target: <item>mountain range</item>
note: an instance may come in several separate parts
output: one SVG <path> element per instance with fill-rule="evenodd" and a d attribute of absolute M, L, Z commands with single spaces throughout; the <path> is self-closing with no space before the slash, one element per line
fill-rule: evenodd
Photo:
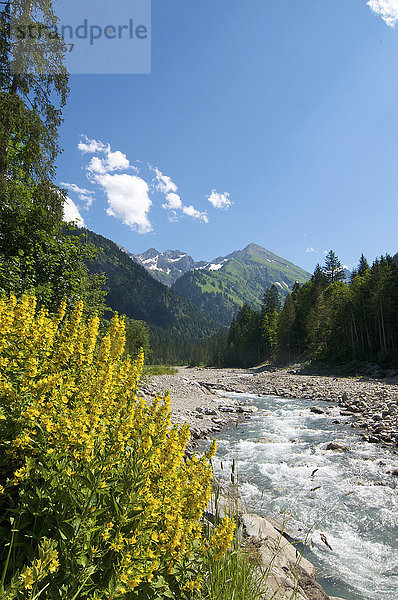
<path fill-rule="evenodd" d="M 296 281 L 303 283 L 310 278 L 310 274 L 294 264 L 255 244 L 250 244 L 245 248 L 217 258 L 210 262 L 196 261 L 185 252 L 168 250 L 161 253 L 152 248 L 140 255 L 133 255 L 117 244 L 95 233 L 86 231 L 87 241 L 97 249 L 97 259 L 88 266 L 93 273 L 106 273 L 106 302 L 109 307 L 133 319 L 145 321 L 152 327 L 165 333 L 193 341 L 213 335 L 223 327 L 227 327 L 245 301 L 254 308 L 259 308 L 267 288 L 276 285 L 283 300 Z M 168 282 L 165 286 L 159 279 Z"/>
<path fill-rule="evenodd" d="M 136 263 L 114 242 L 100 235 L 87 230 L 86 235 L 87 242 L 97 250 L 97 259 L 88 263 L 89 270 L 95 274 L 105 273 L 106 278 L 105 289 L 107 293 L 106 298 L 106 304 L 112 309 L 133 319 L 145 321 L 151 326 L 171 334 L 180 335 L 193 340 L 198 340 L 214 334 L 219 330 L 219 326 L 190 302 L 166 286 L 152 278 L 144 268 Z"/>
<path fill-rule="evenodd" d="M 304 283 L 311 275 L 299 267 L 256 244 L 252 243 L 242 250 L 238 250 L 225 256 L 220 256 L 209 262 L 203 261 L 196 261 L 186 253 L 179 250 L 168 250 L 162 253 L 152 248 L 141 254 L 135 255 L 126 251 L 132 260 L 145 268 L 151 275 L 194 304 L 202 311 L 221 325 L 228 326 L 240 306 L 246 302 L 254 308 L 259 308 L 265 291 L 269 287 L 276 285 L 282 298 L 286 297 L 295 282 Z"/>
<path fill-rule="evenodd" d="M 141 265 L 156 279 L 162 283 L 170 287 L 176 280 L 187 272 L 199 268 L 205 268 L 208 264 L 204 261 L 196 262 L 193 258 L 186 253 L 176 250 L 167 250 L 161 253 L 155 249 L 151 248 L 143 253 L 136 255 L 122 248 L 129 256 L 133 261 Z"/>
<path fill-rule="evenodd" d="M 86 242 L 97 250 L 97 257 L 86 265 L 93 274 L 105 273 L 106 304 L 112 309 L 133 319 L 143 321 L 150 327 L 154 360 L 177 362 L 185 360 L 197 343 L 220 332 L 229 325 L 241 306 L 245 303 L 259 309 L 266 289 L 274 285 L 278 288 L 282 299 L 288 294 L 295 282 L 304 283 L 310 279 L 310 273 L 256 244 L 250 244 L 245 248 L 217 258 L 212 261 L 196 261 L 185 252 L 168 250 L 162 253 L 152 248 L 139 255 L 134 255 L 112 241 L 88 230 L 78 230 L 71 235 L 84 235 Z M 162 284 L 161 277 L 168 285 Z M 398 262 L 398 254 L 393 258 Z"/>

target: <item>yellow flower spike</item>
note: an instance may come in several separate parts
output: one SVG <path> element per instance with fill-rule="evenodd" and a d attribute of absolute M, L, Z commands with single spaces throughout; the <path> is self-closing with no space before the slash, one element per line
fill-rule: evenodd
<path fill-rule="evenodd" d="M 32 571 L 33 570 L 29 567 L 28 567 L 21 573 L 20 578 L 21 579 L 25 589 L 32 589 L 34 583 L 34 579 Z"/>
<path fill-rule="evenodd" d="M 97 316 L 85 322 L 82 303 L 77 306 L 70 317 L 65 316 L 63 306 L 55 317 L 37 309 L 30 298 L 14 302 L 0 300 L 0 328 L 5 332 L 0 341 L 0 414 L 16 415 L 16 432 L 10 442 L 12 457 L 20 467 L 9 481 L 19 486 L 34 473 L 36 455 L 50 466 L 63 463 L 62 472 L 65 487 L 76 485 L 77 478 L 88 469 L 94 473 L 97 489 L 104 489 L 120 474 L 125 473 L 129 488 L 119 494 L 120 514 L 109 511 L 98 524 L 98 535 L 96 545 L 101 551 L 91 553 L 100 562 L 103 547 L 118 554 L 118 589 L 150 582 L 155 572 L 166 575 L 167 567 L 173 570 L 175 562 L 190 556 L 201 535 L 200 520 L 211 492 L 209 459 L 216 449 L 213 443 L 205 458 L 185 461 L 184 455 L 189 433 L 189 426 L 171 426 L 170 395 L 158 395 L 151 404 L 136 396 L 143 365 L 142 352 L 133 363 L 123 356 L 125 334 L 123 321 L 115 315 L 103 339 L 98 336 L 99 320 Z M 47 568 L 58 569 L 58 557 L 54 556 L 46 563 Z M 19 381 L 11 375 L 17 369 L 24 370 L 24 382 Z M 30 457 L 33 466 L 21 467 L 24 457 Z M 131 483 L 132 467 L 137 474 L 137 484 Z M 90 513 L 87 521 L 95 523 L 94 513 Z M 226 536 L 224 531 L 224 538 L 219 534 L 219 549 Z M 99 462 L 104 466 L 104 472 L 98 473 Z M 26 580 L 29 585 L 29 572 L 25 571 Z"/>
<path fill-rule="evenodd" d="M 57 314 L 55 318 L 54 317 L 54 322 L 58 325 L 62 322 L 64 318 L 66 313 L 66 309 L 67 303 L 65 299 L 64 299 L 61 304 Z"/>

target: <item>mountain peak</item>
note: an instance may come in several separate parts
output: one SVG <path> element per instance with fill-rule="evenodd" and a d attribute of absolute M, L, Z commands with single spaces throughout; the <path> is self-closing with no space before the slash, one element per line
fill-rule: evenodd
<path fill-rule="evenodd" d="M 186 272 L 202 267 L 205 263 L 201 262 L 197 262 L 190 256 L 186 253 L 179 250 L 167 250 L 161 253 L 152 248 L 147 251 L 139 255 L 130 254 L 130 258 L 147 269 L 155 279 L 170 287 L 174 282 Z"/>
<path fill-rule="evenodd" d="M 242 250 L 238 250 L 224 257 L 218 257 L 200 269 L 186 273 L 175 281 L 172 288 L 195 304 L 204 312 L 223 325 L 229 324 L 239 308 L 246 302 L 256 309 L 260 308 L 265 290 L 273 285 L 277 286 L 282 298 L 286 296 L 296 281 L 303 283 L 310 278 L 310 274 L 293 264 L 256 244 L 252 243 Z"/>
<path fill-rule="evenodd" d="M 259 245 L 255 243 L 251 243 L 243 249 L 243 251 L 248 250 L 258 250 L 262 251 L 265 250 L 264 248 Z"/>
<path fill-rule="evenodd" d="M 251 243 L 241 251 L 250 254 L 261 255 L 265 255 L 274 257 L 276 256 L 274 253 L 267 249 L 259 245 L 254 243 Z"/>

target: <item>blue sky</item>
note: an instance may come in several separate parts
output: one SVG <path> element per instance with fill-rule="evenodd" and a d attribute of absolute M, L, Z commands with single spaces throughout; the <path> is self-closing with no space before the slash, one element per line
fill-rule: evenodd
<path fill-rule="evenodd" d="M 68 217 L 78 210 L 87 227 L 138 253 L 150 248 L 184 250 L 197 259 L 211 259 L 255 242 L 311 271 L 317 262 L 323 262 L 325 250 L 334 249 L 344 264 L 354 266 L 362 252 L 371 260 L 382 254 L 398 252 L 398 30 L 392 26 L 398 21 L 398 0 L 230 0 L 191 2 L 186 0 L 152 1 L 152 73 L 148 75 L 72 75 L 70 83 L 71 91 L 60 136 L 64 152 L 58 161 L 58 181 L 68 188 Z"/>

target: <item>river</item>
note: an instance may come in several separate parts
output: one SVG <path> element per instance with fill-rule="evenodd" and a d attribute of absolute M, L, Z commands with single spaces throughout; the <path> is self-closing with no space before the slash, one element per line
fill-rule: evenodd
<path fill-rule="evenodd" d="M 218 451 L 214 463 L 215 475 L 228 477 L 235 459 L 238 472 L 240 493 L 248 511 L 283 520 L 300 530 L 307 541 L 305 555 L 317 568 L 318 580 L 328 594 L 350 600 L 398 600 L 398 478 L 387 472 L 398 468 L 398 454 L 393 450 L 364 442 L 356 431 L 349 426 L 349 417 L 340 417 L 338 408 L 322 402 L 316 403 L 330 414 L 313 414 L 310 409 L 314 401 L 267 396 L 261 398 L 243 394 L 225 393 L 225 397 L 251 399 L 260 410 L 248 420 L 218 434 Z M 338 452 L 325 449 L 329 441 L 338 441 L 350 447 L 348 451 Z"/>

